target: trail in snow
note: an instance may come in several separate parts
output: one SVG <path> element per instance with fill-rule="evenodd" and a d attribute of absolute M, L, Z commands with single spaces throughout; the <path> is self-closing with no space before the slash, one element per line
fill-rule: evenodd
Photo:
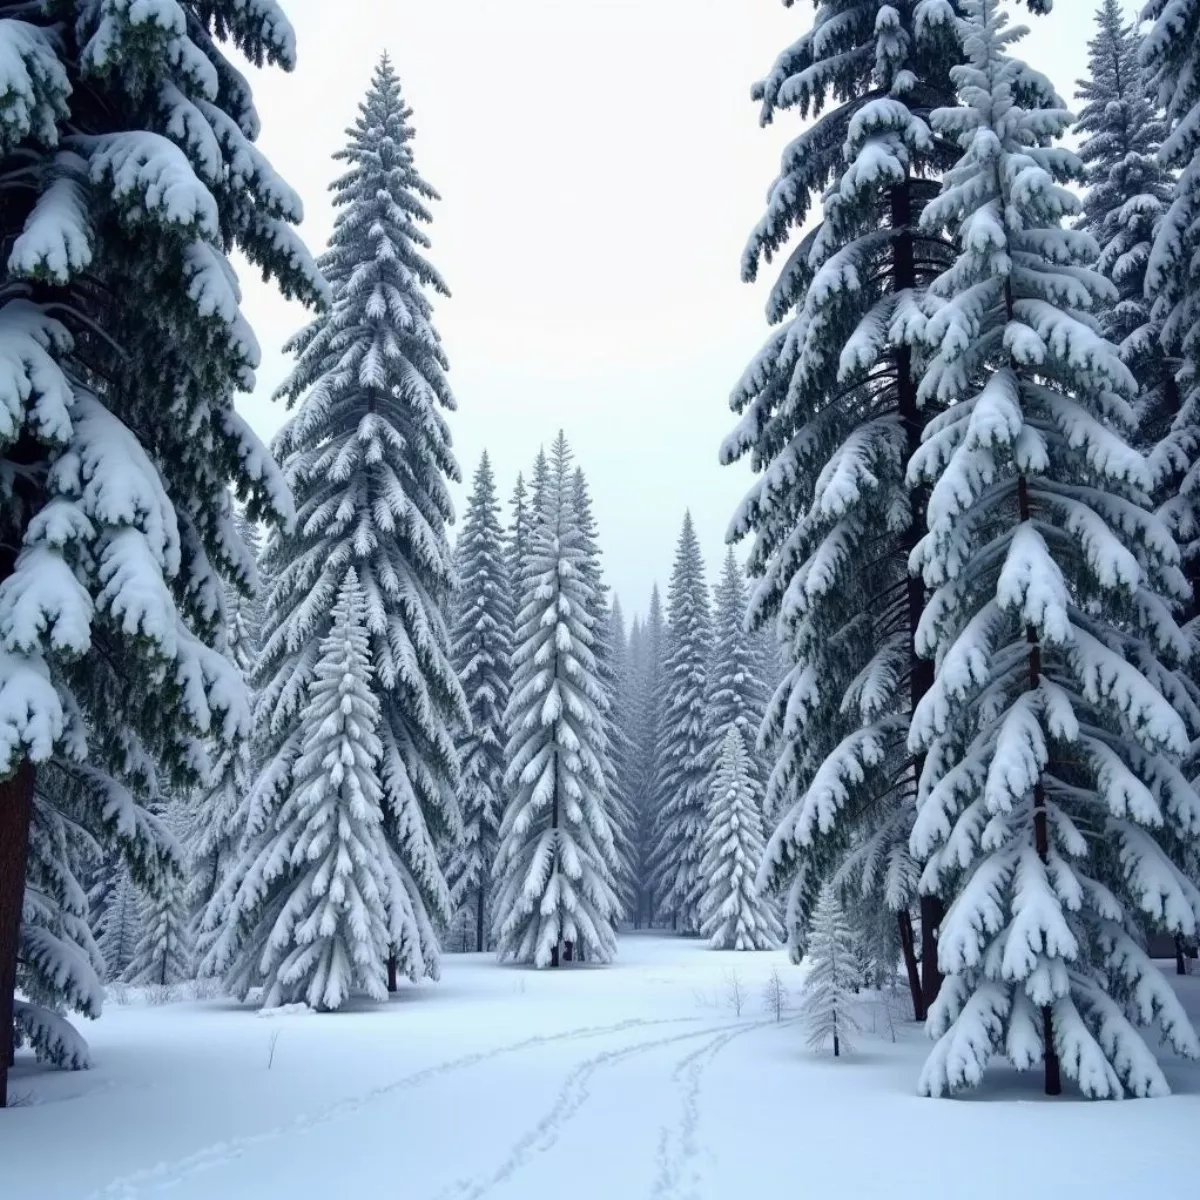
<path fill-rule="evenodd" d="M 552 1106 L 514 1145 L 500 1166 L 483 1178 L 456 1181 L 437 1194 L 436 1200 L 478 1200 L 511 1178 L 534 1158 L 548 1151 L 556 1144 L 564 1129 L 589 1099 L 591 1079 L 600 1070 L 618 1065 L 636 1057 L 668 1047 L 706 1037 L 712 1038 L 676 1066 L 671 1078 L 677 1082 L 687 1065 L 705 1063 L 733 1038 L 769 1023 L 762 1021 L 730 1027 L 727 1023 L 717 1026 L 601 1052 L 574 1067 L 566 1078 Z M 691 1099 L 693 1109 L 697 1108 L 701 1067 L 696 1070 Z"/>
<path fill-rule="evenodd" d="M 161 1163 L 121 1177 L 92 1193 L 91 1200 L 129 1200 L 174 1186 L 182 1180 L 228 1163 L 251 1149 L 309 1131 L 315 1127 L 346 1117 L 394 1093 L 416 1087 L 442 1075 L 472 1067 L 500 1057 L 552 1044 L 612 1035 L 637 1029 L 696 1022 L 698 1016 L 649 1020 L 629 1019 L 614 1024 L 591 1026 L 549 1035 L 536 1035 L 519 1041 L 464 1055 L 420 1070 L 362 1093 L 345 1098 L 314 1113 L 301 1115 L 286 1125 L 212 1144 L 172 1163 Z"/>

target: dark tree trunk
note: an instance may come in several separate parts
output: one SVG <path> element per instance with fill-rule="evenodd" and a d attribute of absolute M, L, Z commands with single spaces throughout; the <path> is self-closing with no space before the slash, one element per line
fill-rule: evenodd
<path fill-rule="evenodd" d="M 893 291 L 900 292 L 917 287 L 912 235 L 913 217 L 911 184 L 907 182 L 890 188 L 890 215 L 893 232 Z M 909 711 L 911 715 L 934 682 L 934 662 L 917 654 L 915 645 L 918 626 L 926 604 L 925 586 L 920 576 L 909 572 L 907 583 L 907 634 L 909 642 Z M 920 900 L 921 930 L 921 1005 L 913 1004 L 918 1020 L 923 1019 L 940 991 L 942 977 L 938 968 L 936 934 L 945 910 L 939 898 L 924 896 Z M 910 347 L 901 345 L 893 350 L 896 369 L 897 409 L 906 432 L 906 454 L 909 459 L 920 448 L 925 418 L 919 403 Z M 915 486 L 909 493 L 910 516 L 908 529 L 902 541 L 905 567 L 926 526 L 927 488 Z M 917 754 L 912 762 L 912 785 L 915 792 L 924 764 L 924 755 Z"/>
<path fill-rule="evenodd" d="M 915 939 L 911 916 L 907 908 L 898 912 L 898 925 L 903 958 L 914 1012 L 914 1020 L 923 1021 L 926 1016 L 926 1010 L 921 979 L 915 949 Z"/>
<path fill-rule="evenodd" d="M 18 950 L 26 872 L 29 832 L 32 818 L 35 775 L 33 765 L 24 758 L 15 774 L 0 783 L 0 1108 L 7 1105 L 8 1072 L 14 1053 L 14 1006 Z"/>
<path fill-rule="evenodd" d="M 559 946 L 556 944 L 552 949 L 550 966 L 553 968 L 558 968 L 560 964 L 560 957 Z"/>
<path fill-rule="evenodd" d="M 562 961 L 568 963 L 573 962 L 574 952 L 574 943 L 570 940 L 566 940 L 563 944 L 563 952 Z"/>
<path fill-rule="evenodd" d="M 477 897 L 476 928 L 476 952 L 482 952 L 485 948 L 484 922 L 485 910 L 485 899 L 484 888 L 480 886 Z"/>
<path fill-rule="evenodd" d="M 397 990 L 397 962 L 394 954 L 390 954 L 387 961 L 387 991 L 394 994 Z"/>
<path fill-rule="evenodd" d="M 1185 960 L 1185 954 L 1184 943 L 1181 935 L 1176 934 L 1174 938 L 1174 942 L 1176 961 L 1176 967 L 1177 975 L 1187 975 L 1187 968 Z"/>

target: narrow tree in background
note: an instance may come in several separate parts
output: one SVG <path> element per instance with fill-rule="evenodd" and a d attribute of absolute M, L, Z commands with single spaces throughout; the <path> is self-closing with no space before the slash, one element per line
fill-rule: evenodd
<path fill-rule="evenodd" d="M 166 876 L 142 898 L 138 916 L 138 936 L 132 959 L 124 973 L 124 979 L 133 984 L 165 987 L 194 978 L 192 930 L 184 876 L 180 873 Z M 183 814 L 181 801 L 165 797 L 158 807 L 163 824 L 175 834 L 181 828 Z"/>
<path fill-rule="evenodd" d="M 684 515 L 669 592 L 669 623 L 663 677 L 663 710 L 656 789 L 661 802 L 656 817 L 652 870 L 657 911 L 670 916 L 674 927 L 685 933 L 699 933 L 699 904 L 703 888 L 698 868 L 702 857 L 707 801 L 708 767 L 707 692 L 712 633 L 708 589 L 698 540 L 690 513 Z"/>
<path fill-rule="evenodd" d="M 1151 479 L 1144 458 L 1126 443 L 1137 385 L 1112 344 L 1096 333 L 1089 311 L 1110 294 L 1110 284 L 1089 268 L 1098 247 L 1089 235 L 1060 225 L 1080 207 L 1066 184 L 1081 172 L 1077 156 L 1049 143 L 1068 128 L 1069 115 L 1047 80 L 1007 52 L 1024 30 L 1008 30 L 995 0 L 966 0 L 965 64 L 954 71 L 962 104 L 933 116 L 937 134 L 963 151 L 941 194 L 923 213 L 925 228 L 954 230 L 960 250 L 955 263 L 932 285 L 933 314 L 924 333 L 934 351 L 920 394 L 953 402 L 931 425 L 909 472 L 932 483 L 927 532 L 913 556 L 932 592 L 919 645 L 938 664 L 935 682 L 914 714 L 911 744 L 927 752 L 911 848 L 925 865 L 921 886 L 952 900 L 937 943 L 944 983 L 928 1019 L 936 1043 L 919 1082 L 924 1094 L 938 1095 L 978 1083 L 991 1056 L 1001 1054 L 1020 1070 L 1043 1063 L 1046 1093 L 1059 1093 L 1063 1072 L 1088 1096 L 1155 1095 L 1169 1090 L 1136 1025 L 1157 1024 L 1177 1052 L 1200 1057 L 1200 1045 L 1177 999 L 1135 936 L 1142 918 L 1171 932 L 1193 930 L 1200 915 L 1200 891 L 1187 880 L 1158 830 L 1195 839 L 1200 806 L 1177 766 L 1189 743 L 1182 720 L 1126 652 L 1133 635 L 1167 656 L 1188 652 L 1166 601 L 1189 594 L 1169 532 L 1144 506 Z"/>
<path fill-rule="evenodd" d="M 510 582 L 511 604 L 514 617 L 521 603 L 522 589 L 522 570 L 529 553 L 533 523 L 532 502 L 522 474 L 518 473 L 510 501 L 511 521 L 508 530 L 505 549 L 507 566 Z"/>
<path fill-rule="evenodd" d="M 510 797 L 501 828 L 496 867 L 497 884 L 495 930 L 499 957 L 540 967 L 559 966 L 567 943 L 583 947 L 590 961 L 609 961 L 616 952 L 614 925 L 620 907 L 614 888 L 617 862 L 608 810 L 603 752 L 606 699 L 598 682 L 588 588 L 585 583 L 583 539 L 576 519 L 569 447 L 561 433 L 554 446 L 543 489 L 542 517 L 534 531 L 515 643 L 513 689 L 506 718 L 510 733 L 506 784 Z"/>
<path fill-rule="evenodd" d="M 757 893 L 756 876 L 763 849 L 760 781 L 755 778 L 743 736 L 735 726 L 728 727 L 712 780 L 700 874 L 703 890 L 700 905 L 701 932 L 714 950 L 764 950 L 776 948 L 783 935 L 782 928 L 768 900 Z"/>
<path fill-rule="evenodd" d="M 505 807 L 504 777 L 506 732 L 503 718 L 510 694 L 514 618 L 509 571 L 492 468 L 485 450 L 476 471 L 462 532 L 456 546 L 458 561 L 458 584 L 455 622 L 452 635 L 451 658 L 468 703 L 471 725 L 458 736 L 460 769 L 459 800 L 464 829 L 446 870 L 456 922 L 472 932 L 476 951 L 486 949 L 491 917 L 489 905 L 499 826 Z"/>
<path fill-rule="evenodd" d="M 853 1007 L 853 995 L 859 984 L 859 957 L 853 930 L 834 888 L 828 882 L 821 887 L 813 918 L 808 957 L 810 969 L 805 981 L 802 1003 L 802 1013 L 808 1028 L 808 1045 L 818 1051 L 831 1041 L 834 1057 L 839 1057 L 842 1051 L 852 1049 L 849 1039 L 859 1028 Z"/>
<path fill-rule="evenodd" d="M 666 644 L 666 629 L 658 586 L 653 585 L 646 623 L 640 631 L 637 661 L 635 709 L 637 726 L 635 745 L 634 792 L 635 831 L 633 840 L 636 913 L 635 925 L 653 925 L 658 911 L 653 873 L 654 850 L 661 795 L 659 788 L 663 713 L 662 709 Z"/>
<path fill-rule="evenodd" d="M 317 304 L 325 287 L 291 227 L 302 215 L 299 199 L 252 144 L 259 128 L 248 85 L 224 54 L 230 44 L 257 64 L 292 67 L 295 34 L 275 4 L 179 0 L 169 5 L 106 3 L 4 6 L 0 47 L 5 198 L 0 223 L 5 262 L 0 328 L 6 366 L 0 386 L 0 930 L 0 1107 L 6 1103 L 11 1043 L 15 988 L 26 987 L 21 945 L 34 808 L 86 831 L 107 856 L 118 850 L 142 886 L 177 867 L 170 839 L 145 810 L 159 772 L 169 786 L 195 787 L 207 769 L 205 740 L 232 741 L 250 725 L 242 687 L 218 648 L 224 628 L 221 578 L 247 579 L 250 560 L 232 522 L 231 483 L 256 519 L 287 521 L 291 513 L 287 489 L 233 404 L 235 390 L 252 390 L 258 353 L 228 256 L 236 249 L 291 297 Z"/>
<path fill-rule="evenodd" d="M 443 413 L 455 407 L 426 289 L 445 294 L 445 285 L 422 254 L 428 200 L 437 196 L 413 166 L 411 116 L 386 56 L 376 70 L 345 149 L 335 156 L 349 168 L 332 186 L 338 217 L 322 264 L 335 291 L 331 311 L 292 339 L 298 363 L 280 393 L 300 405 L 274 444 L 297 499 L 296 532 L 273 535 L 263 557 L 272 585 L 258 670 L 258 726 L 265 734 L 264 765 L 252 797 L 248 844 L 231 878 L 232 903 L 207 957 L 206 969 L 223 972 L 240 995 L 260 981 L 260 960 L 268 939 L 277 944 L 270 894 L 252 877 L 272 841 L 289 835 L 301 780 L 294 775 L 309 732 L 305 715 L 322 643 L 332 629 L 338 593 L 353 569 L 362 588 L 372 695 L 379 710 L 383 830 L 394 860 L 386 879 L 397 890 L 384 901 L 394 940 L 387 962 L 388 987 L 400 972 L 412 979 L 439 974 L 439 949 L 433 928 L 450 921 L 449 896 L 437 849 L 458 839 L 461 827 L 455 792 L 459 776 L 452 729 L 468 725 L 467 706 L 451 665 L 445 616 L 453 574 L 445 527 L 453 516 L 447 482 L 459 478 Z M 282 995 L 302 973 L 289 959 L 272 959 L 278 972 L 270 995 Z M 340 982 L 325 989 L 314 975 L 310 989 L 327 1008 L 343 994 Z"/>

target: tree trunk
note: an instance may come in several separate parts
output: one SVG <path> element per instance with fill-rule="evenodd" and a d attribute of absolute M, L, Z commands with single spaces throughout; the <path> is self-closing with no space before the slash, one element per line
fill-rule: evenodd
<path fill-rule="evenodd" d="M 18 950 L 26 872 L 29 834 L 32 816 L 35 775 L 33 764 L 23 758 L 15 774 L 0 783 L 0 1108 L 7 1105 L 8 1073 L 14 1050 L 14 1007 Z"/>
<path fill-rule="evenodd" d="M 485 948 L 484 931 L 485 897 L 484 890 L 481 885 L 478 890 L 477 901 L 476 926 L 476 952 L 483 952 Z"/>
<path fill-rule="evenodd" d="M 574 953 L 574 943 L 570 940 L 566 940 L 563 945 L 563 961 L 569 963 L 573 961 Z"/>
<path fill-rule="evenodd" d="M 558 943 L 552 949 L 550 966 L 553 968 L 559 968 L 560 953 Z"/>
<path fill-rule="evenodd" d="M 1176 961 L 1176 974 L 1182 976 L 1187 974 L 1187 969 L 1185 960 L 1184 943 L 1181 935 L 1176 934 L 1174 938 L 1174 942 Z"/>
<path fill-rule="evenodd" d="M 390 954 L 387 961 L 387 991 L 394 994 L 397 990 L 397 961 L 394 954 Z"/>
<path fill-rule="evenodd" d="M 835 1010 L 833 1017 L 833 1052 L 835 1058 L 840 1056 L 839 1036 L 837 1026 L 837 1015 Z"/>
<path fill-rule="evenodd" d="M 901 946 L 914 1014 L 914 1021 L 924 1021 L 926 1014 L 922 984 L 915 951 L 915 941 L 911 915 L 906 907 L 897 914 Z"/>
<path fill-rule="evenodd" d="M 911 232 L 913 221 L 911 184 L 907 181 L 891 188 L 889 194 L 891 224 L 893 231 L 893 292 L 915 289 L 917 283 Z M 919 575 L 907 573 L 907 633 L 909 644 L 909 711 L 911 715 L 934 682 L 934 663 L 916 653 L 916 634 L 926 603 L 925 585 Z M 941 988 L 942 977 L 937 964 L 936 933 L 945 910 L 940 898 L 924 895 L 920 899 L 921 933 L 921 1004 L 913 1003 L 918 1020 L 923 1020 Z M 893 349 L 896 372 L 897 410 L 906 432 L 906 457 L 911 458 L 921 445 L 925 417 L 919 404 L 910 346 L 900 346 Z M 916 486 L 909 491 L 910 522 L 902 543 L 905 570 L 913 549 L 925 531 L 928 489 Z M 924 754 L 917 754 L 912 761 L 912 785 L 915 793 L 924 765 Z"/>

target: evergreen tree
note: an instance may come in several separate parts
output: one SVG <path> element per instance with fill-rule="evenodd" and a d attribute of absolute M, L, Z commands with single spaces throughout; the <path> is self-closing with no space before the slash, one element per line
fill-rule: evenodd
<path fill-rule="evenodd" d="M 854 934 L 838 896 L 831 884 L 827 883 L 821 888 L 813 917 L 808 956 L 810 968 L 805 984 L 802 1005 L 802 1014 L 808 1027 L 810 1047 L 819 1051 L 831 1039 L 834 1057 L 838 1057 L 843 1049 L 852 1049 L 848 1039 L 859 1029 L 853 1008 L 853 994 L 859 983 L 858 952 Z"/>
<path fill-rule="evenodd" d="M 913 557 L 932 593 L 921 631 L 921 649 L 937 661 L 936 680 L 913 716 L 912 743 L 928 751 L 911 842 L 925 864 L 922 887 L 953 899 L 938 938 L 939 964 L 947 976 L 928 1018 L 936 1043 L 919 1084 L 931 1096 L 977 1083 L 994 1053 L 1023 1069 L 1044 1061 L 1047 1093 L 1058 1093 L 1063 1071 L 1090 1097 L 1159 1094 L 1168 1086 L 1135 1026 L 1156 1023 L 1179 1053 L 1200 1056 L 1200 1046 L 1176 998 L 1135 936 L 1139 918 L 1172 932 L 1196 928 L 1200 893 L 1169 858 L 1160 826 L 1182 837 L 1200 828 L 1200 802 L 1176 766 L 1188 743 L 1182 720 L 1126 654 L 1132 630 L 1163 655 L 1187 650 L 1163 597 L 1187 596 L 1175 542 L 1145 506 L 1150 477 L 1145 461 L 1125 440 L 1136 383 L 1112 344 L 1097 334 L 1089 313 L 1111 290 L 1089 267 L 1098 249 L 1089 234 L 1060 227 L 1080 206 L 1066 184 L 1082 171 L 1076 155 L 1051 144 L 1070 120 L 1048 81 L 1007 52 L 1024 30 L 1008 30 L 994 0 L 967 0 L 966 63 L 954 71 L 962 106 L 935 112 L 934 130 L 963 155 L 922 217 L 926 229 L 955 231 L 958 259 L 930 288 L 935 307 L 925 332 L 933 353 L 921 396 L 954 401 L 931 425 L 909 472 L 932 483 L 927 530 Z"/>
<path fill-rule="evenodd" d="M 616 885 L 623 913 L 632 907 L 634 895 L 631 839 L 633 822 L 630 800 L 624 789 L 624 774 L 619 765 L 629 752 L 623 729 L 617 720 L 615 704 L 618 683 L 612 642 L 611 613 L 607 600 L 608 588 L 603 579 L 598 530 L 587 482 L 581 468 L 576 467 L 572 480 L 574 509 L 580 532 L 582 555 L 580 572 L 589 596 L 588 609 L 593 635 L 592 651 L 596 661 L 596 679 L 605 697 L 603 760 L 611 830 L 617 855 Z"/>
<path fill-rule="evenodd" d="M 768 298 L 768 319 L 778 327 L 736 386 L 730 403 L 742 417 L 722 448 L 726 463 L 750 454 L 762 474 L 732 519 L 732 536 L 756 535 L 747 568 L 760 579 L 750 606 L 754 628 L 774 621 L 794 664 L 768 707 L 763 737 L 775 758 L 765 805 L 782 816 L 767 848 L 762 884 L 788 896 L 787 925 L 792 956 L 801 956 L 819 887 L 866 836 L 883 844 L 870 861 L 888 865 L 860 882 L 905 925 L 905 946 L 916 963 L 910 908 L 916 901 L 916 875 L 906 851 L 920 761 L 906 749 L 909 716 L 931 681 L 930 668 L 915 653 L 915 635 L 925 602 L 924 587 L 908 573 L 907 559 L 924 525 L 924 491 L 908 486 L 904 469 L 932 412 L 916 400 L 921 367 L 917 345 L 924 292 L 948 259 L 949 248 L 916 227 L 954 153 L 928 129 L 929 110 L 954 101 L 949 71 L 958 58 L 954 4 L 818 0 L 812 28 L 784 52 L 754 92 L 765 124 L 791 109 L 810 122 L 787 148 L 765 212 L 743 253 L 742 275 L 748 282 L 803 229 Z M 913 1000 L 918 1017 L 937 988 L 933 937 L 940 915 L 933 897 L 921 903 L 927 978 Z"/>
<path fill-rule="evenodd" d="M 654 853 L 661 796 L 659 789 L 663 716 L 666 640 L 666 629 L 658 586 L 653 585 L 645 628 L 640 633 L 637 661 L 635 712 L 639 733 L 635 742 L 634 799 L 635 832 L 633 841 L 636 902 L 635 926 L 652 925 L 658 911 L 653 874 Z"/>
<path fill-rule="evenodd" d="M 141 933 L 141 901 L 127 865 L 118 859 L 111 866 L 113 881 L 104 912 L 98 923 L 98 949 L 105 965 L 105 977 L 110 980 L 123 979 L 135 957 Z"/>
<path fill-rule="evenodd" d="M 1145 296 L 1151 303 L 1150 318 L 1161 330 L 1162 347 L 1177 361 L 1178 410 L 1171 414 L 1173 392 L 1170 380 L 1163 388 L 1164 419 L 1171 419 L 1170 428 L 1157 446 L 1153 461 L 1159 494 L 1166 500 L 1163 512 L 1184 554 L 1183 565 L 1193 592 L 1186 616 L 1192 644 L 1200 644 L 1196 623 L 1200 616 L 1200 270 L 1200 93 L 1200 0 L 1148 0 L 1142 15 L 1152 25 L 1140 50 L 1140 62 L 1149 73 L 1157 102 L 1165 111 L 1167 133 L 1157 154 L 1159 162 L 1177 176 L 1169 207 L 1157 227 L 1145 275 Z M 1159 425 L 1151 419 L 1150 429 L 1157 434 Z"/>
<path fill-rule="evenodd" d="M 1170 203 L 1174 181 L 1156 157 L 1165 129 L 1138 58 L 1141 39 L 1133 25 L 1125 20 L 1118 0 L 1105 0 L 1096 15 L 1097 33 L 1089 44 L 1089 79 L 1078 81 L 1077 99 L 1084 101 L 1074 127 L 1084 135 L 1079 152 L 1087 172 L 1080 228 L 1093 236 L 1101 249 L 1096 271 L 1112 282 L 1117 293 L 1115 302 L 1107 302 L 1100 315 L 1104 334 L 1119 347 L 1122 358 L 1140 385 L 1136 400 L 1138 444 L 1149 451 L 1167 435 L 1180 403 L 1174 375 L 1177 364 L 1164 353 L 1161 321 L 1151 314 L 1152 303 L 1146 296 L 1146 272 L 1155 234 Z"/>
<path fill-rule="evenodd" d="M 614 807 L 623 837 L 623 881 L 622 898 L 625 912 L 630 920 L 638 919 L 638 871 L 639 857 L 637 847 L 639 828 L 637 808 L 638 796 L 638 716 L 637 661 L 626 632 L 623 609 L 615 594 L 607 615 L 607 642 L 612 681 L 610 755 L 613 771 L 612 791 L 616 799 Z M 640 656 L 640 628 L 636 629 Z"/>
<path fill-rule="evenodd" d="M 518 611 L 522 594 L 522 571 L 529 552 L 533 522 L 532 502 L 522 474 L 518 474 L 510 502 L 512 518 L 507 537 L 506 552 L 513 612 Z"/>
<path fill-rule="evenodd" d="M 720 582 L 715 589 L 713 656 L 710 672 L 708 729 L 711 740 L 709 752 L 714 772 L 729 730 L 736 730 L 745 747 L 748 769 L 757 783 L 766 784 L 765 764 L 755 748 L 767 704 L 766 671 L 761 642 L 745 628 L 748 599 L 744 573 L 730 548 L 727 553 Z"/>
<path fill-rule="evenodd" d="M 202 956 L 222 918 L 229 899 L 221 885 L 240 851 L 248 817 L 248 802 L 256 775 L 255 737 L 251 736 L 217 750 L 207 786 L 190 792 L 182 821 L 188 876 L 186 903 L 191 925 L 190 936 L 197 956 Z M 248 594 L 231 589 L 227 599 L 227 651 L 247 687 L 252 677 L 262 631 L 262 609 L 258 589 Z M 241 515 L 235 519 L 245 544 L 257 556 L 259 549 L 258 533 Z"/>
<path fill-rule="evenodd" d="M 274 0 L 176 0 L 168 5 L 63 1 L 52 5 L 0 4 L 0 154 L 6 186 L 0 221 L 6 267 L 0 299 L 0 336 L 8 365 L 0 389 L 0 981 L 0 1032 L 13 1029 L 15 987 L 27 987 L 19 946 L 34 808 L 76 823 L 109 854 L 120 851 L 139 885 L 149 886 L 174 868 L 171 840 L 145 810 L 159 769 L 173 787 L 195 786 L 207 769 L 204 741 L 245 735 L 249 720 L 241 684 L 218 648 L 224 624 L 221 578 L 247 581 L 252 567 L 232 521 L 231 484 L 256 519 L 289 520 L 288 490 L 232 403 L 236 389 L 251 390 L 258 353 L 228 255 L 236 248 L 292 298 L 319 303 L 325 286 L 293 231 L 301 204 L 253 144 L 259 128 L 248 85 L 224 54 L 230 43 L 254 63 L 292 67 L 295 35 Z M 0 1106 L 5 1099 L 10 1054 L 0 1044 Z M 54 771 L 70 778 L 70 787 L 48 789 L 38 779 Z"/>
<path fill-rule="evenodd" d="M 614 888 L 617 864 L 609 814 L 604 752 L 606 698 L 598 681 L 583 539 L 575 512 L 569 448 L 561 432 L 553 447 L 543 491 L 542 519 L 534 530 L 515 645 L 513 687 L 507 714 L 509 737 L 506 782 L 510 797 L 501 828 L 498 857 L 495 933 L 500 957 L 543 967 L 560 965 L 566 943 L 583 948 L 589 961 L 609 961 L 616 952 L 613 926 L 620 907 Z"/>
<path fill-rule="evenodd" d="M 509 578 L 493 474 L 485 451 L 476 472 L 462 533 L 458 541 L 458 593 L 451 656 L 468 704 L 472 725 L 460 734 L 458 743 L 460 767 L 459 803 L 463 818 L 463 833 L 447 869 L 452 904 L 458 925 L 470 930 L 476 951 L 487 949 L 490 920 L 489 900 L 500 822 L 505 808 L 504 773 L 505 732 L 504 714 L 509 698 L 514 619 Z"/>
<path fill-rule="evenodd" d="M 707 682 L 711 648 L 711 622 L 708 591 L 700 548 L 689 511 L 683 520 L 669 592 L 669 633 L 663 672 L 663 714 L 656 789 L 661 802 L 656 814 L 655 841 L 652 864 L 655 899 L 659 912 L 670 913 L 674 927 L 686 933 L 699 932 L 699 906 L 704 884 L 698 872 L 703 850 L 708 777 Z"/>
<path fill-rule="evenodd" d="M 335 156 L 349 167 L 333 186 L 337 220 L 322 265 L 335 291 L 330 311 L 292 339 L 298 362 L 280 394 L 302 402 L 274 444 L 297 499 L 296 532 L 273 534 L 263 556 L 272 584 L 256 681 L 260 687 L 258 727 L 266 732 L 265 763 L 252 796 L 247 845 L 229 880 L 233 901 L 206 959 L 206 969 L 226 974 L 239 995 L 258 982 L 263 945 L 279 950 L 268 997 L 304 990 L 328 1008 L 345 995 L 346 971 L 300 984 L 302 974 L 315 967 L 316 941 L 280 947 L 273 909 L 279 891 L 264 889 L 256 877 L 274 839 L 290 838 L 303 780 L 296 773 L 309 731 L 306 714 L 321 647 L 332 626 L 337 596 L 352 569 L 363 592 L 371 669 L 367 683 L 378 706 L 383 832 L 396 864 L 376 864 L 396 891 L 382 901 L 394 939 L 387 964 L 389 988 L 399 970 L 411 979 L 440 972 L 434 925 L 449 922 L 449 895 L 437 850 L 461 834 L 453 728 L 468 726 L 470 717 L 449 659 L 449 639 L 444 616 L 454 573 L 445 528 L 453 513 L 446 481 L 459 477 L 442 411 L 455 407 L 425 287 L 445 295 L 445 285 L 423 256 L 426 201 L 437 195 L 413 167 L 412 129 L 397 77 L 386 56 L 377 68 L 346 147 Z M 364 978 L 372 934 L 365 930 L 355 975 L 372 995 L 378 990 Z M 287 924 L 294 937 L 307 936 L 307 926 Z"/>
<path fill-rule="evenodd" d="M 138 935 L 132 958 L 122 977 L 132 984 L 168 986 L 193 978 L 191 934 L 186 890 L 183 875 L 174 875 L 161 880 L 155 888 L 142 897 L 138 915 Z M 164 824 L 175 833 L 178 803 L 168 801 L 161 807 Z"/>
<path fill-rule="evenodd" d="M 703 890 L 700 906 L 701 931 L 715 950 L 763 950 L 775 948 L 782 936 L 781 926 L 769 903 L 758 894 L 755 879 L 763 848 L 760 785 L 755 778 L 743 736 L 735 725 L 727 729 L 712 784 L 700 874 Z"/>

